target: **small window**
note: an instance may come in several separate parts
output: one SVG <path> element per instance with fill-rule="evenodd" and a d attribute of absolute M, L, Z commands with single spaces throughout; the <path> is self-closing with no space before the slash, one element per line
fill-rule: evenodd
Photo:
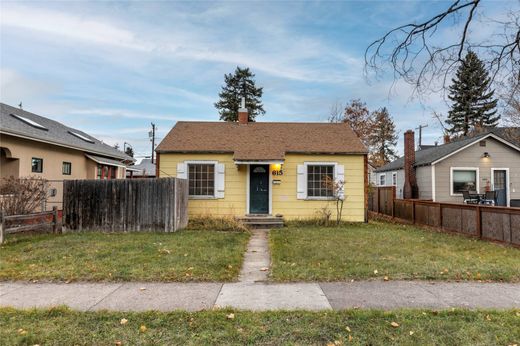
<path fill-rule="evenodd" d="M 189 182 L 189 196 L 198 196 L 213 197 L 215 193 L 215 164 L 188 164 L 188 168 L 189 174 L 188 178 Z"/>
<path fill-rule="evenodd" d="M 71 175 L 71 163 L 69 162 L 63 162 L 62 167 L 62 174 L 65 175 Z"/>
<path fill-rule="evenodd" d="M 393 186 L 397 186 L 397 174 L 398 173 L 394 172 L 392 174 L 392 184 Z"/>
<path fill-rule="evenodd" d="M 381 174 L 379 177 L 379 185 L 381 186 L 385 186 L 386 184 L 386 174 Z"/>
<path fill-rule="evenodd" d="M 312 198 L 313 197 L 334 197 L 334 188 L 333 184 L 334 178 L 334 165 L 307 165 L 307 177 L 308 191 L 307 196 Z"/>
<path fill-rule="evenodd" d="M 486 140 L 482 140 L 479 142 L 480 146 L 481 147 L 486 147 Z"/>
<path fill-rule="evenodd" d="M 462 194 L 463 191 L 477 191 L 477 169 L 454 169 L 452 172 L 452 194 Z"/>
<path fill-rule="evenodd" d="M 31 163 L 32 167 L 31 171 L 34 173 L 42 173 L 43 171 L 43 159 L 41 158 L 32 158 L 32 159 Z"/>

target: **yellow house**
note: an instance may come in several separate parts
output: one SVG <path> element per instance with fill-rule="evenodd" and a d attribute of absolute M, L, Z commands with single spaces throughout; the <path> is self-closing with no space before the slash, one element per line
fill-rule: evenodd
<path fill-rule="evenodd" d="M 367 181 L 367 150 L 348 125 L 343 123 L 308 123 L 248 122 L 247 111 L 241 108 L 238 122 L 178 122 L 157 147 L 157 176 L 189 179 L 189 214 L 196 216 L 233 216 L 260 215 L 283 216 L 286 220 L 315 218 L 329 212 L 335 217 L 336 209 L 335 195 L 344 200 L 343 220 L 361 222 L 366 221 Z M 343 188 L 334 188 L 325 181 L 337 181 Z"/>

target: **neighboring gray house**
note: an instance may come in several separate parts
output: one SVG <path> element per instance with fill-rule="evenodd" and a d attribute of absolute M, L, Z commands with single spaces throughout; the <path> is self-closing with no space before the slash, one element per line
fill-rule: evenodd
<path fill-rule="evenodd" d="M 499 128 L 491 131 L 467 138 L 436 146 L 424 146 L 415 152 L 415 157 L 410 158 L 408 162 L 412 162 L 410 181 L 416 180 L 417 198 L 442 202 L 449 202 L 462 203 L 462 190 L 477 191 L 484 194 L 486 190 L 498 190 L 498 205 L 509 206 L 520 206 L 520 144 L 518 138 L 520 138 L 520 128 Z M 397 197 L 402 199 L 406 179 L 404 167 L 405 156 L 375 170 L 378 187 L 395 185 Z"/>
<path fill-rule="evenodd" d="M 143 159 L 138 165 L 130 166 L 127 169 L 127 178 L 155 178 L 156 176 L 156 167 L 155 163 L 151 163 L 151 159 Z"/>

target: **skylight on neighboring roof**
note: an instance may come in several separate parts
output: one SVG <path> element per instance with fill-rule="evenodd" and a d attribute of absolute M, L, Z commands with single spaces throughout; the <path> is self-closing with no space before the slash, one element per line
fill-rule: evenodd
<path fill-rule="evenodd" d="M 71 131 L 67 131 L 71 134 L 85 141 L 90 143 L 94 143 L 95 142 L 91 139 L 79 133 Z"/>
<path fill-rule="evenodd" d="M 29 125 L 42 130 L 48 131 L 48 129 L 44 126 L 32 120 L 25 117 L 21 116 L 17 114 L 10 114 L 10 115 L 19 120 Z"/>

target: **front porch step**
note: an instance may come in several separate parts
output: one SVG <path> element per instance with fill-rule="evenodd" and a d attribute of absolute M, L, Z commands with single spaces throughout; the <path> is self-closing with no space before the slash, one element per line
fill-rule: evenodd
<path fill-rule="evenodd" d="M 244 224 L 249 227 L 258 229 L 259 228 L 278 228 L 284 226 L 284 221 L 283 217 L 280 217 L 268 215 L 245 215 L 247 216 L 237 218 Z"/>

